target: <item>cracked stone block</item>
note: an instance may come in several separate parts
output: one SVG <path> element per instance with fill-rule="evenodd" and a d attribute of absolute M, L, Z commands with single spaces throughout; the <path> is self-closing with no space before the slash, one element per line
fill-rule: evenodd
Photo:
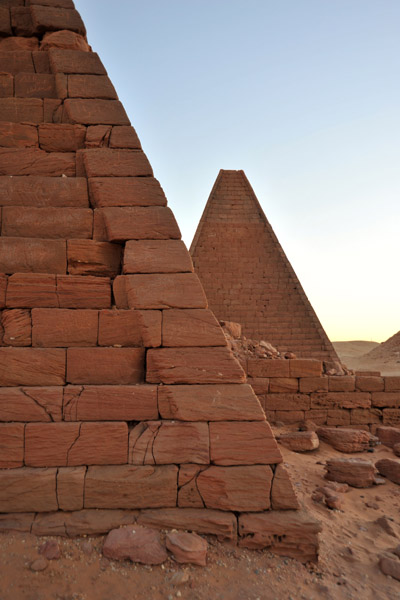
<path fill-rule="evenodd" d="M 22 467 L 17 469 L 0 469 L 0 512 L 22 513 L 31 511 L 36 512 L 43 512 L 54 511 L 58 509 L 56 493 L 56 477 L 57 469 L 36 469 Z"/>
<path fill-rule="evenodd" d="M 4 387 L 0 388 L 0 421 L 43 422 L 61 421 L 62 417 L 63 387 L 27 387 L 23 388 L 11 387 Z"/>
<path fill-rule="evenodd" d="M 12 310 L 4 310 L 1 315 L 1 324 L 4 330 L 3 341 L 3 345 L 7 345 L 19 347 L 20 346 L 30 346 L 32 341 L 32 336 L 31 315 L 29 310 L 17 309 Z"/>

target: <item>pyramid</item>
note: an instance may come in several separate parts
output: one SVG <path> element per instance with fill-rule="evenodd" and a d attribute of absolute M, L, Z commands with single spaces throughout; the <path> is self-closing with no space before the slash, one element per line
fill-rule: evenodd
<path fill-rule="evenodd" d="M 87 44 L 85 27 L 71 0 L 9 0 L 0 4 L 0 201 L 2 220 L 0 242 L 0 530 L 16 529 L 37 534 L 73 535 L 104 532 L 120 525 L 135 522 L 156 527 L 179 527 L 238 541 L 242 546 L 264 548 L 305 560 L 317 558 L 319 525 L 300 511 L 272 431 L 239 363 L 230 352 L 219 324 L 208 307 L 205 295 L 164 194 L 100 60 Z"/>
<path fill-rule="evenodd" d="M 221 170 L 214 185 L 199 224 L 190 249 L 195 269 L 204 287 L 211 309 L 218 319 L 241 323 L 243 334 L 249 338 L 268 341 L 282 352 L 291 351 L 301 358 L 312 358 L 339 363 L 338 357 L 303 290 L 299 281 L 269 223 L 243 171 Z"/>
<path fill-rule="evenodd" d="M 400 331 L 399 331 L 383 342 L 361 357 L 362 358 L 382 360 L 387 359 L 400 359 Z"/>

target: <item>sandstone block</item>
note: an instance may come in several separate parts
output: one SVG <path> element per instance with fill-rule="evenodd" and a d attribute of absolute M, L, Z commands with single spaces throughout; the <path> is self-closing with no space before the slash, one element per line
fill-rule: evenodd
<path fill-rule="evenodd" d="M 376 428 L 376 435 L 379 439 L 382 444 L 389 447 L 393 448 L 394 444 L 400 443 L 400 429 L 393 427 L 381 426 Z"/>
<path fill-rule="evenodd" d="M 0 49 L 0 73 L 17 74 L 21 72 L 28 73 L 35 73 L 31 52 L 26 50 L 16 50 L 11 52 Z"/>
<path fill-rule="evenodd" d="M 162 419 L 173 419 L 187 421 L 243 421 L 247 420 L 258 421 L 264 421 L 264 416 L 257 398 L 252 391 L 249 385 L 225 384 L 217 385 L 193 385 L 189 387 L 185 385 L 161 386 L 158 391 L 158 397 L 159 409 Z"/>
<path fill-rule="evenodd" d="M 140 149 L 141 145 L 138 137 L 135 130 L 132 126 L 115 126 L 112 130 L 109 144 L 110 148 Z"/>
<path fill-rule="evenodd" d="M 118 100 L 115 89 L 110 80 L 107 76 L 97 75 L 68 75 L 68 94 L 69 98 L 98 98 L 108 100 Z"/>
<path fill-rule="evenodd" d="M 317 428 L 317 434 L 320 439 L 333 446 L 337 451 L 348 453 L 361 452 L 367 450 L 370 445 L 371 436 L 368 432 L 355 429 L 341 429 L 325 427 Z"/>
<path fill-rule="evenodd" d="M 400 392 L 372 392 L 372 406 L 377 407 L 381 407 L 400 408 Z"/>
<path fill-rule="evenodd" d="M 109 277 L 81 276 L 67 275 L 69 276 L 57 276 L 57 293 L 59 300 L 59 308 L 75 308 L 98 309 L 109 308 L 111 304 L 111 286 Z"/>
<path fill-rule="evenodd" d="M 35 126 L 27 124 L 11 123 L 5 122 L 0 122 L 0 147 L 38 147 L 38 134 Z"/>
<path fill-rule="evenodd" d="M 95 125 L 87 127 L 87 130 L 85 142 L 85 148 L 97 148 L 108 147 L 112 126 L 108 125 Z M 82 152 L 81 157 L 83 158 Z M 84 170 L 83 164 L 82 169 Z"/>
<path fill-rule="evenodd" d="M 27 175 L 56 176 L 67 175 L 65 176 L 75 177 L 75 154 L 66 152 L 60 153 L 47 153 L 37 148 L 0 148 L 0 175 L 10 175 L 14 176 Z"/>
<path fill-rule="evenodd" d="M 125 247 L 123 269 L 123 273 L 166 273 L 189 272 L 193 271 L 192 261 L 184 243 L 180 240 L 170 239 L 172 240 L 142 240 L 128 241 Z"/>
<path fill-rule="evenodd" d="M 173 384 L 178 383 L 186 384 L 199 383 L 245 383 L 245 375 L 241 367 L 232 354 L 227 348 L 187 348 L 180 349 L 170 348 L 150 349 L 147 353 L 147 371 L 146 380 L 151 383 Z"/>
<path fill-rule="evenodd" d="M 316 450 L 319 446 L 319 439 L 317 435 L 314 431 L 302 431 L 300 432 L 292 432 L 281 434 L 277 437 L 279 443 L 286 447 L 295 452 L 302 452 Z"/>
<path fill-rule="evenodd" d="M 328 385 L 329 377 L 303 377 L 305 378 L 300 378 L 299 383 L 299 391 L 302 393 L 321 392 L 328 391 Z"/>
<path fill-rule="evenodd" d="M 248 382 L 252 387 L 254 391 L 255 394 L 260 395 L 266 394 L 268 390 L 269 386 L 269 378 L 250 378 L 249 377 Z"/>
<path fill-rule="evenodd" d="M 2 211 L 2 235 L 6 236 L 30 238 L 46 238 L 50 239 L 76 237 L 79 238 L 88 238 L 92 236 L 93 218 L 93 213 L 91 209 L 83 208 L 43 208 L 14 206 L 5 206 Z"/>
<path fill-rule="evenodd" d="M 36 73 L 51 74 L 50 64 L 49 57 L 47 52 L 39 51 L 32 51 L 32 57 L 33 61 L 35 70 Z M 57 102 L 61 103 L 60 100 L 52 99 L 49 101 L 53 103 Z M 45 106 L 47 100 L 45 98 L 44 105 Z"/>
<path fill-rule="evenodd" d="M 117 100 L 89 99 L 81 99 L 69 98 L 64 101 L 64 105 L 63 122 L 78 123 L 86 125 L 96 125 L 100 124 L 111 125 L 129 125 L 130 121 L 121 102 Z M 116 167 L 116 154 L 112 157 L 111 153 L 116 152 L 120 155 L 120 151 L 106 150 L 106 154 L 96 156 L 92 155 L 88 161 L 84 160 L 88 176 L 119 176 L 130 176 L 133 174 L 129 172 L 118 173 L 119 171 L 110 173 L 106 166 L 109 159 Z M 142 173 L 135 173 L 135 175 L 143 174 L 152 176 L 151 167 L 150 172 Z M 144 161 L 143 155 L 141 164 L 146 166 L 148 172 L 148 163 Z M 91 55 L 88 52 L 86 56 Z"/>
<path fill-rule="evenodd" d="M 384 390 L 384 379 L 381 377 L 371 377 L 365 376 L 367 377 L 356 377 L 355 381 L 356 389 L 366 392 L 370 391 L 371 392 L 380 392 Z"/>
<path fill-rule="evenodd" d="M 383 412 L 383 425 L 386 426 L 396 426 L 394 427 L 400 426 L 400 410 L 398 409 L 384 409 Z"/>
<path fill-rule="evenodd" d="M 197 477 L 200 472 L 208 468 L 208 465 L 184 464 L 185 465 L 180 465 L 178 483 L 179 490 L 178 491 L 178 506 L 181 507 L 202 508 L 205 506 L 197 488 Z"/>
<path fill-rule="evenodd" d="M 39 136 L 39 144 L 41 149 L 50 152 L 73 152 L 84 147 L 84 143 L 86 134 L 86 128 L 80 125 L 46 123 L 39 126 L 38 130 Z"/>
<path fill-rule="evenodd" d="M 24 458 L 24 430 L 25 426 L 21 423 L 0 423 L 0 469 L 11 469 L 23 466 Z"/>
<path fill-rule="evenodd" d="M 166 206 L 167 202 L 163 191 L 158 181 L 152 177 L 141 178 L 123 177 L 95 177 L 89 179 L 89 185 L 91 205 L 97 208 L 112 206 Z"/>
<path fill-rule="evenodd" d="M 117 307 L 124 308 L 147 309 L 180 308 L 207 308 L 207 303 L 203 289 L 196 273 L 177 273 L 175 274 L 140 274 L 117 277 L 114 283 L 114 295 L 115 293 L 115 287 L 119 285 Z"/>
<path fill-rule="evenodd" d="M 0 7 L 0 34 L 3 35 L 11 35 L 12 33 L 11 26 L 10 13 L 7 7 Z"/>
<path fill-rule="evenodd" d="M 55 177 L 5 177 L 0 177 L 0 205 L 5 206 L 33 206 L 37 208 L 52 206 L 55 207 L 88 207 L 88 197 L 86 181 L 85 178 Z"/>
<path fill-rule="evenodd" d="M 248 358 L 248 375 L 252 377 L 289 377 L 289 361 L 283 360 L 277 360 L 254 358 Z"/>
<path fill-rule="evenodd" d="M 178 469 L 175 465 L 153 466 L 144 466 L 123 465 L 119 466 L 97 466 L 88 468 L 85 485 L 85 508 L 161 508 L 176 507 L 177 487 L 177 477 Z"/>
<path fill-rule="evenodd" d="M 244 514 L 239 516 L 239 545 L 252 549 L 260 549 L 267 548 L 276 554 L 293 558 L 305 562 L 318 561 L 318 534 L 321 530 L 321 524 L 306 513 L 300 511 L 284 512 L 272 511 L 268 513 Z"/>
<path fill-rule="evenodd" d="M 23 385 L 42 386 L 63 385 L 65 381 L 65 351 L 60 349 L 49 349 L 15 348 L 10 347 L 6 348 L 0 348 L 0 386 L 16 386 Z"/>
<path fill-rule="evenodd" d="M 138 518 L 138 523 L 162 529 L 169 529 L 173 528 L 187 530 L 194 530 L 199 533 L 216 535 L 221 540 L 235 540 L 237 533 L 236 517 L 233 513 L 216 510 L 185 508 L 168 508 L 157 510 L 142 510 Z"/>
<path fill-rule="evenodd" d="M 393 559 L 386 556 L 382 556 L 379 560 L 379 568 L 383 574 L 389 576 L 398 581 L 400 581 L 400 561 L 397 559 Z"/>
<path fill-rule="evenodd" d="M 358 392 L 354 393 L 348 392 L 324 392 L 318 393 L 311 393 L 311 408 L 350 408 L 348 409 L 357 408 L 371 408 L 371 395 L 367 392 Z"/>
<path fill-rule="evenodd" d="M 310 397 L 305 394 L 274 394 L 268 393 L 266 397 L 266 406 L 267 410 L 293 411 L 294 410 L 309 410 L 311 405 Z"/>
<path fill-rule="evenodd" d="M 270 378 L 269 387 L 269 393 L 297 393 L 299 386 L 299 382 L 297 378 Z"/>
<path fill-rule="evenodd" d="M 56 469 L 42 469 L 21 468 L 17 469 L 8 469 L 0 470 L 0 512 L 6 512 L 22 513 L 31 511 L 36 512 L 41 512 L 57 510 L 58 508 L 56 493 Z"/>
<path fill-rule="evenodd" d="M 206 566 L 207 548 L 207 541 L 196 534 L 185 532 L 169 532 L 166 536 L 166 545 L 168 549 L 173 555 L 175 561 L 179 563 L 187 563 L 196 564 L 200 566 Z"/>
<path fill-rule="evenodd" d="M 394 483 L 399 484 L 400 486 L 400 462 L 396 460 L 390 459 L 381 459 L 376 462 L 375 465 L 379 473 Z"/>
<path fill-rule="evenodd" d="M 35 513 L 11 513 L 1 514 L 0 512 L 0 532 L 18 531 L 23 532 L 30 532 L 32 527 L 33 521 L 35 517 Z"/>
<path fill-rule="evenodd" d="M 229 422 L 213 422 L 209 424 L 210 432 L 210 449 L 211 461 L 215 464 L 224 466 L 233 465 L 274 464 L 282 461 L 282 457 L 272 432 L 270 426 L 266 421 L 254 422 Z"/>
<path fill-rule="evenodd" d="M 289 365 L 290 377 L 318 377 L 322 375 L 322 361 L 310 359 L 292 359 L 289 361 L 290 367 Z"/>
<path fill-rule="evenodd" d="M 13 80 L 13 76 L 10 74 L 4 73 L 0 73 L 0 98 L 8 98 L 12 96 L 13 94 L 13 87 L 14 83 Z"/>
<path fill-rule="evenodd" d="M 4 237 L 0 239 L 0 271 L 8 274 L 33 272 L 42 273 L 66 273 L 66 250 L 65 241 L 61 240 L 9 237 Z"/>
<path fill-rule="evenodd" d="M 385 386 L 385 391 L 387 392 L 400 391 L 400 376 L 387 376 L 384 378 Z"/>
<path fill-rule="evenodd" d="M 75 32 L 84 36 L 86 33 L 85 27 L 79 14 L 76 10 L 72 9 L 67 10 L 63 8 L 51 6 L 43 6 L 34 4 L 30 6 L 30 9 L 33 25 L 35 29 L 38 33 L 43 33 L 48 31 L 63 30 L 70 30 Z"/>
<path fill-rule="evenodd" d="M 163 311 L 162 336 L 163 342 L 163 346 L 170 347 L 197 346 L 226 346 L 226 339 L 218 322 L 211 311 L 207 309 L 189 309 L 179 310 L 171 309 Z"/>
<path fill-rule="evenodd" d="M 145 464 L 171 464 L 183 463 L 210 464 L 210 447 L 208 425 L 204 423 L 150 421 L 141 423 L 135 426 L 130 433 L 129 440 L 129 463 L 138 465 Z"/>
<path fill-rule="evenodd" d="M 351 414 L 350 421 L 351 419 L 351 424 L 356 425 L 368 424 L 377 423 L 382 423 L 382 411 L 378 409 L 373 408 L 371 409 L 357 409 L 351 410 Z"/>
<path fill-rule="evenodd" d="M 99 423 L 71 423 L 27 423 L 25 434 L 25 463 L 29 466 L 39 467 L 44 466 L 62 466 L 99 465 L 103 464 L 114 465 L 127 463 L 128 439 L 128 428 L 126 423 L 103 422 Z"/>
<path fill-rule="evenodd" d="M 25 122 L 37 124 L 43 122 L 43 99 L 19 98 L 2 97 L 0 100 L 0 120 L 3 121 L 18 123 Z"/>
<path fill-rule="evenodd" d="M 355 390 L 355 376 L 328 376 L 329 385 L 329 391 L 336 392 L 350 392 Z"/>
<path fill-rule="evenodd" d="M 200 473 L 197 478 L 197 487 L 206 507 L 213 509 L 233 511 L 253 511 L 266 510 L 270 508 L 270 493 L 272 478 L 272 469 L 266 465 L 258 465 L 256 466 L 240 466 L 228 467 L 212 466 Z"/>
<path fill-rule="evenodd" d="M 347 459 L 327 459 L 326 466 L 327 471 L 325 475 L 325 478 L 331 481 L 335 481 L 341 483 L 346 483 L 352 487 L 361 488 L 371 487 L 375 482 L 375 469 L 373 464 L 369 461 L 357 458 Z"/>
<path fill-rule="evenodd" d="M 32 341 L 31 336 L 31 332 L 32 328 L 31 323 L 31 315 L 29 310 L 17 309 L 13 309 L 11 310 L 5 310 L 2 312 L 0 321 L 4 331 L 3 338 L 3 345 L 17 346 L 30 346 Z"/>
<path fill-rule="evenodd" d="M 288 472 L 282 464 L 275 465 L 276 466 L 271 488 L 271 508 L 274 510 L 298 510 L 300 507 L 293 485 Z"/>
<path fill-rule="evenodd" d="M 24 422 L 37 421 L 42 421 L 46 422 L 55 421 L 60 421 L 62 416 L 63 388 L 61 387 L 26 387 L 22 388 L 10 387 L 4 387 L 0 388 L 0 421 L 20 421 Z"/>
<path fill-rule="evenodd" d="M 68 383 L 80 384 L 112 384 L 120 385 L 140 383 L 144 381 L 144 350 L 140 348 L 69 348 L 67 351 L 67 379 Z"/>
<path fill-rule="evenodd" d="M 294 423 L 300 423 L 304 421 L 305 417 L 308 413 L 300 410 L 276 410 L 273 421 L 277 422 L 281 422 L 289 424 Z M 267 411 L 267 416 L 269 412 L 275 412 L 273 411 Z"/>
<path fill-rule="evenodd" d="M 92 240 L 72 239 L 74 240 L 68 240 L 67 245 L 68 273 L 75 275 L 88 275 L 115 276 L 120 272 L 121 254 L 121 246 L 114 244 Z M 73 236 L 76 237 L 85 237 L 83 236 Z"/>
<path fill-rule="evenodd" d="M 350 410 L 344 409 L 329 409 L 327 412 L 327 416 L 326 423 L 329 427 L 344 426 L 350 426 L 351 414 Z"/>
<path fill-rule="evenodd" d="M 32 314 L 32 345 L 38 347 L 96 346 L 98 334 L 98 311 L 94 310 L 44 309 L 33 309 Z"/>
<path fill-rule="evenodd" d="M 162 543 L 160 535 L 155 530 L 136 525 L 132 525 L 121 528 L 112 530 L 108 534 L 104 542 L 102 552 L 105 557 L 115 560 L 122 560 L 129 559 L 133 562 L 142 563 L 148 565 L 155 565 L 163 563 L 168 557 L 165 547 Z"/>
<path fill-rule="evenodd" d="M 68 512 L 59 511 L 51 513 L 37 514 L 31 531 L 35 535 L 52 535 L 67 536 L 71 537 L 83 535 L 95 535 L 107 533 L 113 528 L 133 523 L 137 516 L 137 511 L 129 510 L 109 510 L 105 509 L 101 510 L 97 509 L 95 510 L 86 509 L 78 511 Z"/>
<path fill-rule="evenodd" d="M 74 32 L 67 30 L 61 30 L 54 32 L 46 32 L 41 42 L 40 47 L 41 51 L 47 51 L 51 48 L 56 48 L 76 51 L 89 52 L 89 46 L 85 39 L 80 35 Z"/>
<path fill-rule="evenodd" d="M 180 231 L 172 211 L 166 207 L 151 206 L 149 207 L 109 207 L 95 210 L 95 224 L 94 237 L 99 239 L 104 237 L 107 241 L 114 242 L 119 242 L 127 240 L 140 240 L 149 239 L 166 240 L 170 238 L 175 238 L 177 242 L 180 237 Z M 186 251 L 187 257 L 186 264 L 191 264 L 190 257 Z M 97 223 L 101 223 L 101 231 L 99 228 Z M 187 270 L 192 271 L 191 267 Z"/>
<path fill-rule="evenodd" d="M 68 385 L 64 391 L 63 417 L 65 421 L 136 421 L 158 419 L 157 394 L 157 386 L 143 385 L 124 386 L 120 385 L 110 386 L 76 386 Z M 0 391 L 0 403 L 1 401 L 1 389 Z"/>
<path fill-rule="evenodd" d="M 161 311 L 149 310 L 144 311 L 138 310 L 117 310 L 104 310 L 99 312 L 99 327 L 98 344 L 101 346 L 135 346 L 156 347 L 161 345 Z"/>
<path fill-rule="evenodd" d="M 83 509 L 84 482 L 86 473 L 86 467 L 82 466 L 72 467 L 59 468 L 57 474 L 57 501 L 60 510 L 67 511 L 78 511 Z"/>
<path fill-rule="evenodd" d="M 54 75 L 39 73 L 17 73 L 14 78 L 15 96 L 25 98 L 57 98 L 57 94 Z"/>
<path fill-rule="evenodd" d="M 50 66 L 53 73 L 82 74 L 107 75 L 106 71 L 99 58 L 97 53 L 84 51 L 63 49 L 53 48 L 49 49 Z"/>

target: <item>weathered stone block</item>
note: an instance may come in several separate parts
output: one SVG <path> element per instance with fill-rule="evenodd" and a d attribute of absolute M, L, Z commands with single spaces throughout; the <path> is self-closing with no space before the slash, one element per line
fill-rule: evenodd
<path fill-rule="evenodd" d="M 293 484 L 287 471 L 282 464 L 277 464 L 275 470 L 274 477 L 272 482 L 271 493 L 271 508 L 274 510 L 296 510 L 300 508 L 299 502 L 294 489 Z"/>
<path fill-rule="evenodd" d="M 279 360 L 252 358 L 248 358 L 248 375 L 252 377 L 289 377 L 289 361 L 285 360 Z"/>
<path fill-rule="evenodd" d="M 124 466 L 115 466 L 89 467 L 86 478 L 85 487 L 85 508 L 142 508 L 175 507 L 177 494 L 177 479 L 178 469 L 175 465 L 153 466 L 139 466 L 128 465 Z"/>
<path fill-rule="evenodd" d="M 49 51 L 50 64 L 53 73 L 80 74 L 84 74 L 107 75 L 106 71 L 99 58 L 97 53 L 91 52 L 64 49 L 50 48 Z"/>
<path fill-rule="evenodd" d="M 161 311 L 157 311 L 149 310 L 145 311 L 137 310 L 114 310 L 102 310 L 99 315 L 99 329 L 98 344 L 101 346 L 135 346 L 156 347 L 161 345 Z"/>
<path fill-rule="evenodd" d="M 147 371 L 146 380 L 151 383 L 163 383 L 167 384 L 180 383 L 184 384 L 203 383 L 244 383 L 246 378 L 243 370 L 231 352 L 226 348 L 187 348 L 180 349 L 170 348 L 150 349 L 147 353 Z"/>
<path fill-rule="evenodd" d="M 38 137 L 37 128 L 33 125 L 8 122 L 0 122 L 0 147 L 38 147 Z"/>
<path fill-rule="evenodd" d="M 39 144 L 41 149 L 50 152 L 73 152 L 84 147 L 86 132 L 86 127 L 79 125 L 46 123 L 39 126 L 38 130 L 39 136 Z"/>
<path fill-rule="evenodd" d="M 356 377 L 355 382 L 356 389 L 365 392 L 380 392 L 384 390 L 384 379 L 381 377 Z"/>
<path fill-rule="evenodd" d="M 120 272 L 121 256 L 122 249 L 119 245 L 106 242 L 100 242 L 93 240 L 74 239 L 68 240 L 67 245 L 68 273 L 75 275 L 88 275 L 115 276 Z"/>
<path fill-rule="evenodd" d="M 32 309 L 32 345 L 38 347 L 57 347 L 80 346 L 96 346 L 98 333 L 98 310 L 43 309 Z"/>
<path fill-rule="evenodd" d="M 109 140 L 112 128 L 112 126 L 108 125 L 93 125 L 88 127 L 85 142 L 85 148 L 97 148 L 108 147 Z M 83 163 L 81 168 L 84 170 Z M 82 152 L 80 158 L 83 158 Z"/>
<path fill-rule="evenodd" d="M 118 98 L 115 89 L 110 80 L 107 76 L 91 75 L 68 75 L 68 94 L 69 98 L 97 98 L 109 100 L 117 100 Z"/>
<path fill-rule="evenodd" d="M 321 392 L 328 391 L 328 387 L 329 379 L 328 377 L 305 377 L 299 379 L 299 391 L 302 393 Z"/>
<path fill-rule="evenodd" d="M 93 220 L 93 211 L 88 208 L 53 208 L 49 207 L 43 208 L 15 206 L 5 206 L 2 212 L 2 235 L 6 236 L 53 239 L 74 237 L 79 238 L 90 238 L 92 234 Z"/>
<path fill-rule="evenodd" d="M 176 239 L 169 239 L 167 240 L 142 240 L 128 241 L 125 246 L 123 268 L 123 273 L 166 273 L 189 272 L 193 271 L 192 261 L 184 243 L 180 240 Z"/>
<path fill-rule="evenodd" d="M 311 393 L 311 408 L 322 408 L 326 407 L 331 408 L 369 408 L 371 405 L 371 394 L 367 392 L 359 392 L 355 393 L 347 392 L 324 392 L 318 393 Z"/>
<path fill-rule="evenodd" d="M 53 511 L 58 509 L 56 493 L 56 477 L 57 469 L 41 469 L 22 468 L 18 469 L 10 469 L 0 470 L 0 512 L 13 512 L 15 513 L 32 511 L 37 512 Z"/>
<path fill-rule="evenodd" d="M 71 153 L 47 153 L 37 148 L 14 148 L 8 149 L 0 148 L 0 175 L 30 175 L 59 176 L 63 175 L 75 177 L 75 155 Z"/>
<path fill-rule="evenodd" d="M 63 385 L 65 382 L 65 351 L 60 349 L 48 349 L 14 348 L 9 347 L 7 348 L 0 348 L 0 386 L 14 386 L 25 385 L 42 386 Z"/>
<path fill-rule="evenodd" d="M 39 73 L 16 73 L 14 79 L 14 87 L 15 91 L 14 95 L 17 97 L 26 98 L 57 98 L 57 94 L 54 75 Z"/>
<path fill-rule="evenodd" d="M 29 238 L 7 237 L 2 237 L 0 240 L 0 271 L 8 274 L 33 272 L 42 273 L 66 273 L 66 245 L 64 240 L 54 240 Z"/>
<path fill-rule="evenodd" d="M 88 207 L 88 197 L 86 179 L 82 178 L 56 177 L 8 177 L 0 177 L 0 206 L 33 206 L 38 208 L 51 206 L 56 207 Z"/>
<path fill-rule="evenodd" d="M 138 511 L 128 510 L 94 510 L 86 509 L 82 510 L 69 512 L 59 511 L 51 513 L 42 513 L 37 515 L 32 526 L 32 533 L 35 535 L 52 535 L 72 537 L 86 535 L 95 535 L 107 533 L 112 529 L 128 524 L 134 523 L 137 517 Z"/>
<path fill-rule="evenodd" d="M 182 530 L 194 530 L 200 533 L 216 535 L 220 540 L 235 540 L 237 533 L 237 523 L 235 515 L 229 512 L 222 512 L 218 510 L 213 510 L 189 508 L 166 508 L 168 509 L 150 510 L 143 510 L 138 517 L 138 523 L 152 527 L 163 529 L 169 529 L 176 528 Z"/>
<path fill-rule="evenodd" d="M 328 376 L 329 386 L 329 391 L 338 392 L 346 392 L 355 390 L 355 376 Z"/>
<path fill-rule="evenodd" d="M 166 206 L 167 203 L 165 195 L 158 181 L 152 177 L 141 178 L 125 177 L 97 177 L 89 179 L 89 186 L 91 203 L 93 207 L 122 206 Z"/>
<path fill-rule="evenodd" d="M 59 509 L 63 511 L 78 511 L 83 509 L 84 483 L 86 472 L 86 467 L 82 466 L 74 467 L 59 468 L 57 474 L 57 498 Z"/>
<path fill-rule="evenodd" d="M 400 410 L 398 409 L 390 409 L 388 408 L 383 410 L 383 425 L 388 426 L 400 426 Z"/>
<path fill-rule="evenodd" d="M 0 469 L 11 469 L 23 466 L 24 458 L 24 430 L 25 426 L 21 423 L 0 423 Z"/>
<path fill-rule="evenodd" d="M 132 126 L 115 126 L 112 130 L 109 145 L 110 148 L 141 149 L 141 145 L 138 137 L 135 130 Z"/>
<path fill-rule="evenodd" d="M 86 125 L 96 125 L 100 124 L 117 125 L 129 125 L 130 121 L 121 102 L 117 100 L 89 99 L 73 99 L 69 98 L 64 101 L 64 105 L 63 122 L 80 123 Z M 100 176 L 107 175 L 108 170 L 106 165 L 107 159 L 103 154 L 103 159 L 99 161 L 99 157 L 91 161 L 87 166 L 87 176 Z M 119 151 L 108 150 L 108 153 L 119 152 Z M 111 176 L 118 176 L 119 173 L 112 173 Z M 131 173 L 121 173 L 121 175 L 131 175 Z M 108 155 L 112 161 L 111 154 Z M 153 175 L 151 172 L 146 174 Z"/>
<path fill-rule="evenodd" d="M 40 48 L 41 51 L 47 51 L 51 48 L 56 48 L 86 52 L 91 51 L 88 44 L 84 37 L 74 32 L 67 30 L 61 30 L 54 32 L 49 32 L 45 33 L 41 41 Z"/>
<path fill-rule="evenodd" d="M 97 348 L 93 349 L 85 348 L 69 348 L 67 351 L 67 379 L 68 383 L 82 384 L 114 384 L 118 385 L 133 384 L 143 382 L 144 378 L 144 359 L 145 351 L 140 348 Z"/>
<path fill-rule="evenodd" d="M 310 377 L 314 376 L 318 377 L 322 375 L 322 361 L 315 360 L 311 359 L 292 359 L 289 361 L 290 369 L 290 377 Z"/>
<path fill-rule="evenodd" d="M 62 417 L 63 389 L 60 385 L 60 387 L 26 387 L 22 388 L 10 387 L 4 387 L 0 388 L 0 421 L 43 422 L 60 421 Z"/>
<path fill-rule="evenodd" d="M 157 392 L 157 387 L 150 385 L 140 385 L 124 386 L 120 385 L 110 386 L 105 385 L 97 386 L 74 386 L 70 385 L 65 388 L 64 395 L 63 417 L 65 421 L 138 421 L 158 419 Z"/>
<path fill-rule="evenodd" d="M 23 50 L 16 50 L 12 52 L 0 50 L 0 72 L 10 74 L 17 74 L 22 72 L 27 73 L 35 73 L 31 52 Z"/>
<path fill-rule="evenodd" d="M 0 120 L 3 121 L 18 123 L 25 122 L 37 124 L 43 122 L 43 100 L 31 98 L 4 98 L 0 98 Z"/>
<path fill-rule="evenodd" d="M 9 277 L 7 286 L 6 303 L 7 307 L 34 307 L 39 306 L 58 307 L 58 298 L 56 292 L 56 279 L 55 275 L 47 274 L 35 274 L 31 273 L 21 274 L 17 273 Z"/>
<path fill-rule="evenodd" d="M 296 378 L 270 378 L 269 387 L 269 393 L 297 393 L 299 386 L 299 380 Z"/>
<path fill-rule="evenodd" d="M 381 426 L 376 428 L 376 434 L 382 444 L 389 447 L 393 448 L 394 445 L 400 443 L 400 429 L 393 427 Z"/>
<path fill-rule="evenodd" d="M 221 384 L 217 385 L 193 385 L 189 387 L 185 385 L 160 386 L 158 392 L 158 401 L 161 418 L 188 421 L 243 421 L 247 420 L 258 421 L 263 421 L 264 416 L 260 405 L 250 386 L 246 384 L 241 385 Z"/>
<path fill-rule="evenodd" d="M 10 310 L 5 310 L 2 312 L 0 321 L 4 331 L 3 338 L 3 345 L 16 346 L 30 346 L 32 341 L 31 334 L 32 327 L 31 324 L 31 315 L 29 310 L 17 309 Z"/>
<path fill-rule="evenodd" d="M 13 96 L 13 84 L 14 86 L 13 77 L 11 74 L 4 73 L 0 73 L 0 98 L 8 98 L 12 96 Z"/>
<path fill-rule="evenodd" d="M 214 464 L 223 466 L 232 465 L 275 464 L 281 462 L 282 458 L 281 454 L 271 430 L 270 426 L 266 421 L 254 422 L 210 422 L 210 446 L 211 460 Z"/>
<path fill-rule="evenodd" d="M 85 27 L 79 14 L 76 10 L 72 9 L 69 10 L 58 7 L 51 6 L 31 5 L 30 9 L 32 20 L 35 30 L 39 33 L 55 30 L 70 30 L 82 35 L 86 35 Z"/>
<path fill-rule="evenodd" d="M 268 393 L 266 397 L 265 405 L 267 410 L 292 411 L 305 410 L 309 410 L 311 406 L 311 402 L 309 396 L 305 394 L 274 394 Z"/>
<path fill-rule="evenodd" d="M 210 460 L 209 438 L 208 423 L 150 421 L 140 423 L 133 428 L 129 437 L 129 463 L 138 465 L 145 464 L 172 464 L 182 463 L 209 464 Z"/>
<path fill-rule="evenodd" d="M 400 391 L 398 392 L 372 392 L 372 406 L 377 407 L 400 408 Z"/>
<path fill-rule="evenodd" d="M 10 12 L 7 8 L 2 6 L 1 8 L 0 6 L 0 35 L 12 35 L 11 25 Z"/>
<path fill-rule="evenodd" d="M 35 31 L 33 24 L 29 7 L 21 6 L 17 6 L 10 7 L 11 19 L 11 24 L 14 34 L 20 36 L 30 36 L 34 35 Z"/>
<path fill-rule="evenodd" d="M 96 239 L 104 239 L 111 242 L 115 242 L 129 240 L 137 240 L 153 238 L 160 240 L 167 240 L 173 238 L 177 241 L 180 237 L 180 231 L 172 211 L 166 207 L 110 207 L 95 210 L 95 220 L 94 233 L 93 237 Z"/>
<path fill-rule="evenodd" d="M 211 311 L 207 309 L 191 309 L 177 310 L 171 309 L 163 311 L 163 321 L 162 332 L 163 346 L 170 347 L 193 346 L 226 346 L 226 339 L 218 322 Z"/>
<path fill-rule="evenodd" d="M 387 376 L 384 378 L 385 386 L 385 391 L 387 392 L 400 391 L 400 376 Z"/>

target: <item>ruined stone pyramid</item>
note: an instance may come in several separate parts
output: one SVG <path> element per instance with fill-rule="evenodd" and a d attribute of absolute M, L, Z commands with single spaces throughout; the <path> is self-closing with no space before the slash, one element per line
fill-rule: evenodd
<path fill-rule="evenodd" d="M 338 357 L 318 319 L 297 278 L 243 171 L 221 170 L 217 178 L 200 221 L 190 249 L 195 269 L 204 287 L 211 309 L 218 319 L 239 322 L 245 336 L 258 340 L 266 340 L 282 351 L 294 351 L 299 357 L 314 358 L 339 363 Z"/>
<path fill-rule="evenodd" d="M 301 513 L 272 431 L 239 363 L 228 350 L 223 333 L 211 311 L 174 218 L 135 133 L 100 60 L 86 43 L 85 28 L 71 0 L 8 0 L 0 4 L 0 201 L 1 212 L 0 275 L 0 530 L 16 529 L 41 534 L 99 533 L 133 521 L 160 527 L 181 527 L 236 540 L 248 547 L 271 547 L 274 551 L 308 560 L 316 557 L 318 525 Z"/>

